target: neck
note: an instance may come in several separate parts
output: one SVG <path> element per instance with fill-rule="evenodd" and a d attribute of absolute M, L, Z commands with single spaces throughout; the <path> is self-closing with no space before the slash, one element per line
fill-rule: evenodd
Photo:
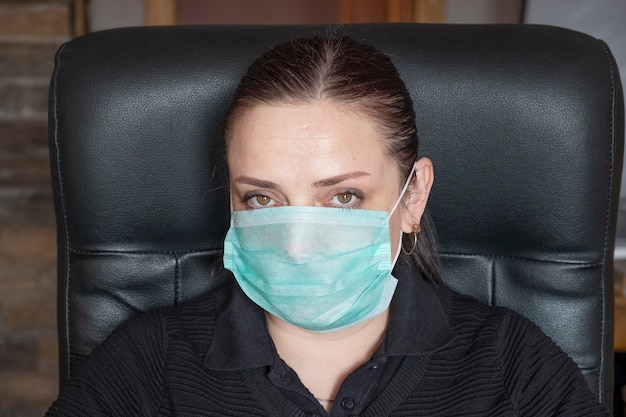
<path fill-rule="evenodd" d="M 280 342 L 301 342 L 327 344 L 336 346 L 345 344 L 354 347 L 353 342 L 359 339 L 369 345 L 374 344 L 375 349 L 382 340 L 387 329 L 389 316 L 389 308 L 382 313 L 370 319 L 357 324 L 336 331 L 320 332 L 308 330 L 289 323 L 267 312 L 265 314 L 269 332 L 275 343 Z"/>
<path fill-rule="evenodd" d="M 333 400 L 343 380 L 361 365 L 370 359 L 374 352 L 383 340 L 388 326 L 389 308 L 386 311 L 375 317 L 366 321 L 338 331 L 330 332 L 314 332 L 295 326 L 266 312 L 266 318 L 269 332 L 279 355 L 298 375 L 302 382 L 316 398 Z"/>

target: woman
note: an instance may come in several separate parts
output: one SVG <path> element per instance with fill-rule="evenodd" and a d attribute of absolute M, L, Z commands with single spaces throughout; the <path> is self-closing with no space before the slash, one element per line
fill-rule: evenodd
<path fill-rule="evenodd" d="M 225 241 L 224 265 L 235 277 L 233 284 L 182 306 L 150 312 L 132 319 L 107 340 L 49 411 L 48 415 L 176 416 L 189 415 L 238 416 L 370 415 L 375 416 L 606 416 L 610 415 L 596 400 L 574 363 L 532 323 L 507 310 L 489 307 L 453 292 L 441 284 L 432 227 L 424 210 L 433 180 L 433 165 L 428 159 L 418 158 L 416 128 L 411 99 L 388 56 L 348 38 L 334 39 L 297 39 L 269 50 L 251 66 L 238 88 L 226 121 L 225 135 L 232 210 L 231 226 Z"/>

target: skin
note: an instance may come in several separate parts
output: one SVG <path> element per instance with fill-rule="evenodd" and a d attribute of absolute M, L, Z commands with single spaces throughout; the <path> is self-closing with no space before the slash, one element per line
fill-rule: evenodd
<path fill-rule="evenodd" d="M 264 209 L 286 205 L 319 206 L 391 211 L 407 178 L 402 178 L 396 162 L 389 156 L 374 122 L 345 106 L 326 101 L 293 105 L 261 105 L 245 113 L 235 124 L 228 139 L 227 160 L 230 173 L 230 188 L 234 210 Z M 266 312 L 269 332 L 281 358 L 294 369 L 305 386 L 320 400 L 333 399 L 345 377 L 369 359 L 383 339 L 388 323 L 389 309 L 369 320 L 339 331 L 322 333 L 308 331 L 290 324 Z M 389 220 L 393 255 L 398 249 L 401 233 L 412 233 L 413 224 L 419 224 L 433 181 L 433 168 L 430 160 L 423 158 L 416 161 L 414 177 L 402 200 Z M 319 401 L 328 411 L 333 402 Z"/>

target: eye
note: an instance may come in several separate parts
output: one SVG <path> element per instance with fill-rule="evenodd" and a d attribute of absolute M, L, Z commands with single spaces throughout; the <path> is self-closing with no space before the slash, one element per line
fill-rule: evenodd
<path fill-rule="evenodd" d="M 271 203 L 271 198 L 265 195 L 258 195 L 254 198 L 256 203 L 257 204 L 261 206 L 265 206 Z"/>
<path fill-rule="evenodd" d="M 252 209 L 266 208 L 275 206 L 276 204 L 275 200 L 271 197 L 267 195 L 263 194 L 255 194 L 251 193 L 246 195 L 242 198 L 242 202 L 248 207 Z"/>
<path fill-rule="evenodd" d="M 346 208 L 359 208 L 363 201 L 365 196 L 360 190 L 351 188 L 342 190 L 333 195 L 330 201 L 330 205 L 335 207 Z"/>
<path fill-rule="evenodd" d="M 353 194 L 349 192 L 343 192 L 336 194 L 333 198 L 333 203 L 339 204 L 340 205 L 344 205 L 348 204 L 352 202 L 354 198 L 354 194 Z"/>

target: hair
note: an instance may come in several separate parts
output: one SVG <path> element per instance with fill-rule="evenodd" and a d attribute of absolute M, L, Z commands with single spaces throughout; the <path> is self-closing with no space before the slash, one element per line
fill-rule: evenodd
<path fill-rule="evenodd" d="M 372 47 L 348 37 L 311 38 L 299 38 L 277 45 L 258 58 L 249 68 L 237 88 L 225 122 L 225 146 L 227 151 L 233 125 L 251 110 L 260 105 L 277 105 L 311 103 L 324 100 L 339 104 L 371 118 L 383 139 L 389 155 L 397 164 L 404 182 L 418 157 L 418 139 L 412 100 L 396 68 L 388 56 Z M 412 255 L 400 254 L 400 258 L 417 268 L 424 279 L 436 283 L 441 283 L 441 270 L 437 249 L 436 235 L 431 217 L 426 210 L 421 221 L 422 231 L 419 236 L 417 246 Z M 414 245 L 414 236 L 404 234 L 402 243 L 408 249 Z"/>

